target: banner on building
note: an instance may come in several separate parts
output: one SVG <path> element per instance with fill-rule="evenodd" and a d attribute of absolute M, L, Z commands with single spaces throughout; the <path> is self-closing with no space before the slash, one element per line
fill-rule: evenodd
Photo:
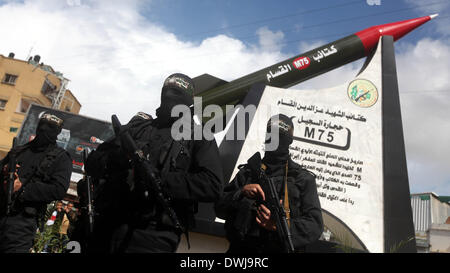
<path fill-rule="evenodd" d="M 41 116 L 45 113 L 53 114 L 64 120 L 63 128 L 57 139 L 57 145 L 69 152 L 72 158 L 73 174 L 82 174 L 83 168 L 82 152 L 85 148 L 90 152 L 96 149 L 98 145 L 99 145 L 114 135 L 111 124 L 110 122 L 103 121 L 75 114 L 46 107 L 40 105 L 32 104 L 29 108 L 18 135 L 18 144 L 21 145 L 30 141 L 35 137 L 35 133 L 39 118 Z"/>

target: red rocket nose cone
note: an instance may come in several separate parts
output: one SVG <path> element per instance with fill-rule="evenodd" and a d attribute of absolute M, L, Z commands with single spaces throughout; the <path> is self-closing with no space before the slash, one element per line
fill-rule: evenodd
<path fill-rule="evenodd" d="M 394 23 L 386 24 L 378 26 L 382 35 L 389 35 L 394 37 L 394 41 L 398 40 L 399 39 L 416 28 L 432 19 L 431 18 L 431 16 L 425 16 L 419 18 L 408 20 L 403 21 Z"/>
<path fill-rule="evenodd" d="M 380 37 L 384 35 L 389 36 L 393 36 L 394 40 L 395 41 L 399 39 L 421 25 L 427 22 L 438 15 L 432 15 L 413 19 L 390 23 L 371 27 L 356 33 L 355 34 L 359 36 L 364 45 L 366 54 L 368 54 L 376 45 Z"/>

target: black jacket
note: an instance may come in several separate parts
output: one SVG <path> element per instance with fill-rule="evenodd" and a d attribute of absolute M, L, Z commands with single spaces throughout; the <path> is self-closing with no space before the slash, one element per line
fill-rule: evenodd
<path fill-rule="evenodd" d="M 45 147 L 33 148 L 28 143 L 13 150 L 17 152 L 16 159 L 20 167 L 18 171 L 19 178 L 22 183 L 22 187 L 16 194 L 15 206 L 20 208 L 27 207 L 41 208 L 46 206 L 50 202 L 63 199 L 69 187 L 72 170 L 72 161 L 70 155 L 64 150 L 56 146 L 56 144 L 51 144 Z M 3 160 L 1 165 L 6 165 L 9 159 L 9 153 Z M 49 166 L 41 166 L 44 159 Z M 47 156 L 53 154 L 52 160 Z"/>
<path fill-rule="evenodd" d="M 255 200 L 245 197 L 240 193 L 243 186 L 247 184 L 260 183 L 252 177 L 252 172 L 247 164 L 241 166 L 239 171 L 231 182 L 224 188 L 224 196 L 220 201 L 216 203 L 216 213 L 218 217 L 226 220 L 225 226 L 230 244 L 232 249 L 240 251 L 277 252 L 281 251 L 281 244 L 275 232 L 266 230 L 258 225 L 256 222 Z M 305 246 L 317 240 L 323 232 L 323 222 L 320 203 L 317 192 L 314 174 L 304 169 L 289 158 L 288 169 L 288 193 L 290 209 L 290 229 L 295 249 L 301 249 Z M 278 196 L 284 200 L 284 183 L 285 169 L 283 163 L 279 167 L 273 170 L 267 168 L 266 173 L 268 177 L 272 178 L 278 191 Z"/>
<path fill-rule="evenodd" d="M 157 120 L 151 120 L 142 125 L 130 128 L 130 133 L 138 145 L 144 152 L 151 163 L 160 173 L 165 192 L 172 198 L 172 205 L 184 224 L 192 225 L 196 204 L 200 202 L 213 202 L 219 198 L 223 191 L 223 177 L 217 144 L 213 141 L 201 140 L 186 140 L 180 142 L 183 148 L 175 155 L 166 155 L 173 141 L 169 127 L 161 128 L 157 126 Z M 97 180 L 106 181 L 94 190 L 98 198 L 94 197 L 96 209 L 104 208 L 106 214 L 114 210 L 114 215 L 122 220 L 128 221 L 124 215 L 134 212 L 143 214 L 154 208 L 151 200 L 147 203 L 142 201 L 142 192 L 139 188 L 137 181 L 130 181 L 131 167 L 121 147 L 121 143 L 117 139 L 113 139 L 100 145 L 97 150 L 91 153 L 88 158 L 87 167 L 88 174 L 92 175 Z M 166 160 L 170 162 L 169 167 L 163 170 Z M 104 200 L 103 204 L 98 203 L 100 199 Z M 105 203 L 111 203 L 111 207 L 106 206 Z M 130 125 L 123 125 L 125 129 Z"/>

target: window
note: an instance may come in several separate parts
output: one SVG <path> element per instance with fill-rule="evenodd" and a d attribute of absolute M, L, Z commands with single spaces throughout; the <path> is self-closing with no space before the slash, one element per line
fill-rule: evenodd
<path fill-rule="evenodd" d="M 64 111 L 71 112 L 73 105 L 74 104 L 72 100 L 68 98 L 65 97 L 63 100 L 62 104 L 61 105 L 60 109 L 64 109 Z"/>
<path fill-rule="evenodd" d="M 10 127 L 10 132 L 16 133 L 18 130 L 18 128 L 16 127 Z"/>
<path fill-rule="evenodd" d="M 55 93 L 56 89 L 56 86 L 51 82 L 47 79 L 46 78 L 42 87 L 41 92 L 46 96 L 48 96 Z"/>
<path fill-rule="evenodd" d="M 0 99 L 0 110 L 4 110 L 6 106 L 7 100 Z"/>
<path fill-rule="evenodd" d="M 9 74 L 5 74 L 5 77 L 4 77 L 2 82 L 8 84 L 15 85 L 15 83 L 17 79 L 18 76 L 16 75 Z"/>
<path fill-rule="evenodd" d="M 21 100 L 17 107 L 16 112 L 22 113 L 26 113 L 29 107 L 33 102 L 34 101 L 23 99 L 21 99 Z"/>

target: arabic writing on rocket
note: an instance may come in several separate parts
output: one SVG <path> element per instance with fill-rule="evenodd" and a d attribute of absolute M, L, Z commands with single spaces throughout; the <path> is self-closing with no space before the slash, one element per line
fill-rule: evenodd
<path fill-rule="evenodd" d="M 267 81 L 270 82 L 270 80 L 275 78 L 279 76 L 287 73 L 292 70 L 290 64 L 284 64 L 286 65 L 282 65 L 278 66 L 278 70 L 277 70 L 274 72 L 273 73 L 271 69 L 269 72 L 266 76 L 267 76 Z"/>
<path fill-rule="evenodd" d="M 318 62 L 320 62 L 321 59 L 330 55 L 337 53 L 337 50 L 333 44 L 330 48 L 332 49 L 330 51 L 327 47 L 321 50 L 317 51 L 317 52 L 314 56 L 313 54 L 313 59 Z"/>

